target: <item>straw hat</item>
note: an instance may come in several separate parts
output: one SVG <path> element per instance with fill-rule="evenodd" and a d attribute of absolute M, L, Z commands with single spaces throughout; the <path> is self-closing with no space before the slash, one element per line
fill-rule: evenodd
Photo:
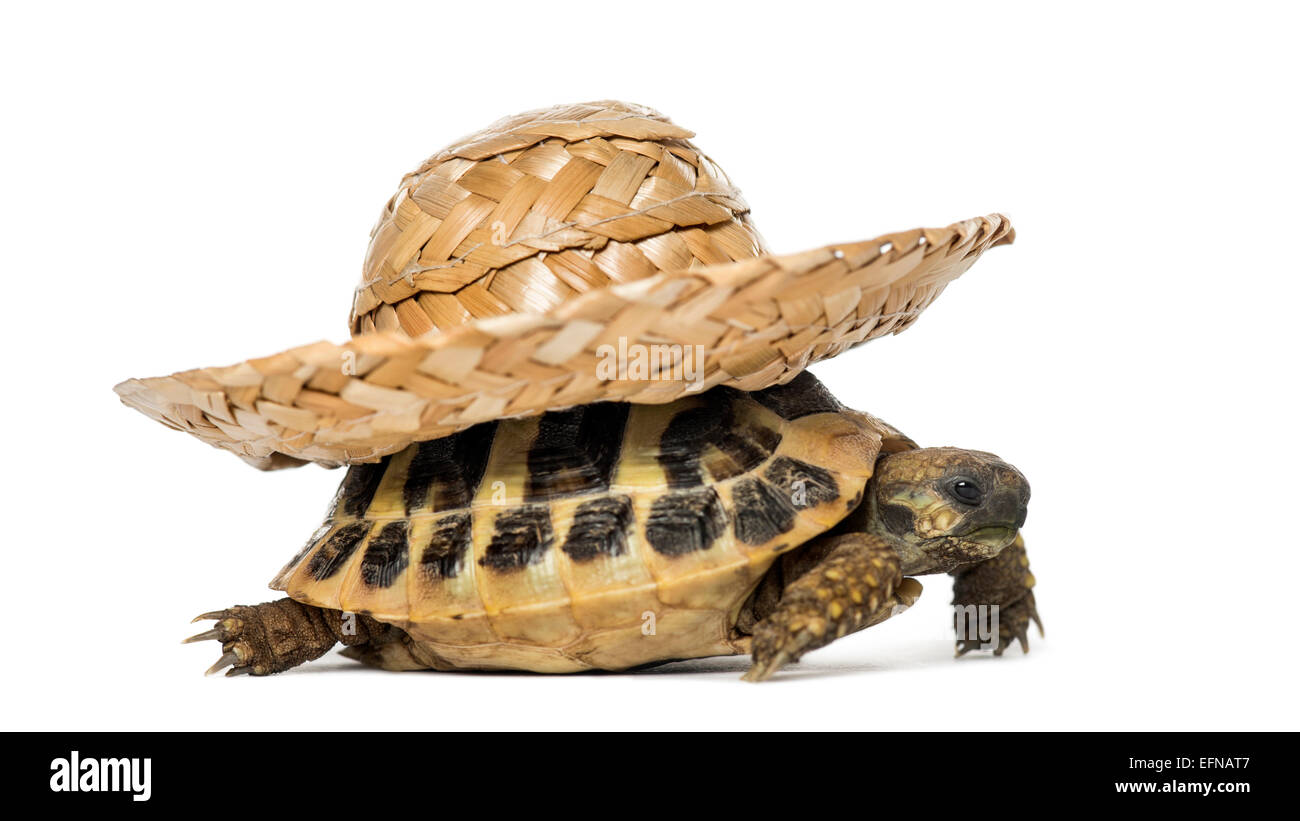
<path fill-rule="evenodd" d="M 315 462 L 330 465 L 374 461 L 418 441 L 436 438 L 486 420 L 532 414 L 602 400 L 660 404 L 718 384 L 750 391 L 787 381 L 811 363 L 906 326 L 987 248 L 1011 242 L 1015 232 L 1001 215 L 972 219 L 939 229 L 918 229 L 781 256 L 770 254 L 750 220 L 748 207 L 726 175 L 688 140 L 694 134 L 643 106 L 609 101 L 550 108 L 509 117 L 441 151 L 405 177 L 375 226 L 352 307 L 350 342 L 322 342 L 235 364 L 122 382 L 115 389 L 125 404 L 265 469 Z"/>

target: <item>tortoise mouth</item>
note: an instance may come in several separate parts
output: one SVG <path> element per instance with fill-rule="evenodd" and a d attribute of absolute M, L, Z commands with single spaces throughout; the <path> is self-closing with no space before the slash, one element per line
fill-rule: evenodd
<path fill-rule="evenodd" d="M 1013 541 L 1017 532 L 1017 528 L 1009 526 L 988 526 L 979 528 L 961 536 L 963 540 L 973 542 L 992 547 L 1003 547 Z"/>

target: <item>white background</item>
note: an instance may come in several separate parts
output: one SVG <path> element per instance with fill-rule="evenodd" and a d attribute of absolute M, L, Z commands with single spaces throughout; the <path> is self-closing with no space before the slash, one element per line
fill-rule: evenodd
<path fill-rule="evenodd" d="M 804 3 L 341 5 L 26 4 L 8 7 L 0 31 L 3 94 L 4 474 L 4 642 L 0 728 L 243 728 L 1300 728 L 1295 695 L 1298 466 L 1295 430 L 1297 243 L 1296 11 L 1284 4 L 1090 3 L 1073 13 L 1034 3 Z M 653 105 L 687 127 L 742 188 L 770 245 L 782 253 L 1001 210 L 1014 216 L 1018 243 L 991 251 L 904 335 L 875 342 L 813 369 L 845 402 L 885 417 L 922 442 L 991 449 L 1023 469 L 1035 488 L 1026 533 L 1048 636 L 1003 658 L 951 659 L 947 578 L 928 576 L 922 602 L 902 617 L 833 645 L 765 686 L 739 682 L 745 659 L 721 659 L 638 674 L 576 676 L 382 673 L 334 656 L 277 678 L 203 678 L 217 645 L 179 645 L 198 611 L 273 597 L 264 584 L 315 528 L 342 473 L 310 468 L 266 474 L 122 408 L 110 388 L 123 378 L 228 363 L 324 338 L 340 340 L 370 226 L 403 173 L 444 144 L 509 112 L 611 96 Z"/>

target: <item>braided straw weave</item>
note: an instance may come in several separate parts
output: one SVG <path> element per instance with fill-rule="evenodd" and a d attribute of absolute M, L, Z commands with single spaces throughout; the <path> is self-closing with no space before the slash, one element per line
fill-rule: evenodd
<path fill-rule="evenodd" d="M 748 208 L 725 174 L 686 139 L 693 135 L 647 107 L 608 101 L 547 109 L 506 118 L 436 154 L 405 178 L 374 229 L 351 317 L 353 334 L 396 330 L 414 337 L 489 316 L 546 311 L 577 294 L 659 273 L 752 258 L 768 252 L 747 216 Z"/>
<path fill-rule="evenodd" d="M 511 117 L 437 154 L 405 179 L 375 229 L 351 315 L 354 339 L 341 345 L 322 342 L 224 368 L 207 368 L 119 384 L 116 390 L 127 405 L 266 469 L 312 461 L 329 465 L 374 461 L 418 441 L 436 438 L 483 421 L 608 400 L 661 404 L 718 384 L 752 391 L 791 379 L 807 365 L 871 339 L 902 330 L 986 249 L 1014 239 L 1008 220 L 996 215 L 782 256 L 768 255 L 739 195 L 716 166 L 684 140 L 691 134 L 646 108 L 622 103 L 592 103 Z M 701 384 L 653 371 L 648 378 L 603 378 L 597 368 L 603 349 L 639 345 L 701 346 Z"/>

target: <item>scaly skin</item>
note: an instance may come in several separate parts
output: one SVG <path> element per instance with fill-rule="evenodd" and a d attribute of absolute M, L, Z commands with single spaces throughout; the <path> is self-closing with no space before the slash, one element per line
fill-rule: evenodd
<path fill-rule="evenodd" d="M 888 618 L 897 604 L 911 605 L 919 594 L 919 584 L 901 576 L 898 553 L 881 539 L 865 533 L 851 533 L 832 537 L 829 551 L 821 562 L 786 586 L 774 611 L 754 627 L 752 646 L 753 665 L 743 678 L 754 682 L 766 680 L 785 665 L 796 661 L 805 653 L 823 646 L 834 640 Z"/>
<path fill-rule="evenodd" d="M 1018 535 L 1013 543 L 993 558 L 954 570 L 954 606 L 961 607 L 972 605 L 996 606 L 998 610 L 999 636 L 994 655 L 1000 656 L 1013 641 L 1018 642 L 1023 652 L 1030 650 L 1027 635 L 1031 620 L 1037 627 L 1041 638 L 1043 631 L 1032 590 L 1035 580 L 1030 570 L 1023 537 Z M 959 633 L 957 637 L 957 656 L 979 648 L 981 643 L 978 637 L 967 637 Z M 955 628 L 959 622 L 955 614 Z"/>
<path fill-rule="evenodd" d="M 322 656 L 338 643 L 351 646 L 385 639 L 398 629 L 364 616 L 319 608 L 286 598 L 253 606 L 237 606 L 204 614 L 193 620 L 218 619 L 217 623 L 212 629 L 186 639 L 185 643 L 214 639 L 222 641 L 223 655 L 207 672 L 211 674 L 229 666 L 228 676 L 249 674 L 262 676 L 277 673 Z"/>

